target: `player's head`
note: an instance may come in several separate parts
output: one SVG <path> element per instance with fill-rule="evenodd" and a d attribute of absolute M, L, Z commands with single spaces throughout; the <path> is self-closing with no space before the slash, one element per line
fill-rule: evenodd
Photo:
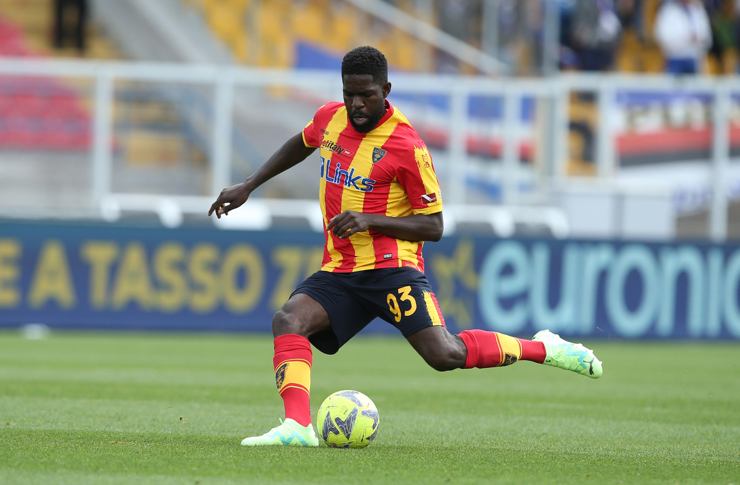
<path fill-rule="evenodd" d="M 362 132 L 367 132 L 373 129 L 386 111 L 385 100 L 391 89 L 391 85 L 388 81 L 388 71 L 386 57 L 374 47 L 364 46 L 353 49 L 345 55 L 342 61 L 341 71 L 343 84 L 344 103 L 347 109 L 349 120 L 356 130 Z"/>

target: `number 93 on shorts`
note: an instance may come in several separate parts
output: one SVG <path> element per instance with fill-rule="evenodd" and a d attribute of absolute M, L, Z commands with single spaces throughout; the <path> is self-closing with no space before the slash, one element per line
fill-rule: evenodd
<path fill-rule="evenodd" d="M 312 343 L 320 350 L 332 354 L 377 316 L 395 326 L 407 337 L 427 327 L 444 325 L 444 319 L 436 298 L 424 273 L 408 267 L 360 271 L 351 273 L 335 273 L 320 271 L 312 275 L 299 285 L 294 293 L 304 293 L 316 300 L 326 311 L 329 317 L 331 330 L 311 338 Z"/>

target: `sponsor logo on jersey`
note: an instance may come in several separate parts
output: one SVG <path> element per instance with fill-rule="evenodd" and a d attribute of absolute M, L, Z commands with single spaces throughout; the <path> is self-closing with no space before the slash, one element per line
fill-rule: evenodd
<path fill-rule="evenodd" d="M 385 156 L 387 152 L 383 149 L 378 147 L 374 147 L 373 150 L 372 155 L 372 159 L 373 163 L 377 163 L 378 162 Z"/>
<path fill-rule="evenodd" d="M 376 180 L 360 175 L 355 175 L 355 168 L 347 170 L 342 168 L 341 162 L 336 162 L 332 171 L 332 162 L 320 156 L 321 160 L 320 174 L 327 182 L 364 192 L 371 192 L 374 188 Z"/>
<path fill-rule="evenodd" d="M 421 195 L 421 198 L 422 202 L 428 205 L 429 204 L 435 203 L 437 201 L 437 197 L 435 193 L 431 193 L 429 194 L 425 194 Z"/>
<path fill-rule="evenodd" d="M 346 156 L 350 156 L 351 152 L 343 147 L 330 140 L 322 140 L 321 147 L 338 154 L 341 154 Z"/>

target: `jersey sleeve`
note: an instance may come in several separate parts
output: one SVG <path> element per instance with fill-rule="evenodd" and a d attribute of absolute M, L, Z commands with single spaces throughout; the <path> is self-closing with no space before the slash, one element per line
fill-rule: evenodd
<path fill-rule="evenodd" d="M 305 147 L 309 147 L 318 148 L 323 140 L 324 130 L 330 115 L 330 111 L 334 108 L 335 103 L 327 103 L 319 108 L 314 115 L 312 120 L 310 120 L 302 130 L 302 136 Z"/>
<path fill-rule="evenodd" d="M 317 127 L 315 117 L 303 128 L 302 132 L 302 136 L 303 142 L 306 147 L 310 147 L 317 148 L 321 141 L 320 133 Z"/>
<path fill-rule="evenodd" d="M 431 156 L 423 143 L 419 143 L 408 150 L 407 154 L 398 168 L 397 177 L 399 182 L 405 191 L 414 214 L 432 214 L 443 211 L 441 191 Z"/>

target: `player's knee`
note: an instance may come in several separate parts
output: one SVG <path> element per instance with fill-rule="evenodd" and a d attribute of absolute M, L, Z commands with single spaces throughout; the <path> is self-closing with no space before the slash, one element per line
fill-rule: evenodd
<path fill-rule="evenodd" d="M 287 312 L 283 309 L 279 309 L 273 316 L 272 325 L 273 335 L 276 336 L 287 334 L 307 335 L 307 331 L 298 319 L 291 313 Z"/>

